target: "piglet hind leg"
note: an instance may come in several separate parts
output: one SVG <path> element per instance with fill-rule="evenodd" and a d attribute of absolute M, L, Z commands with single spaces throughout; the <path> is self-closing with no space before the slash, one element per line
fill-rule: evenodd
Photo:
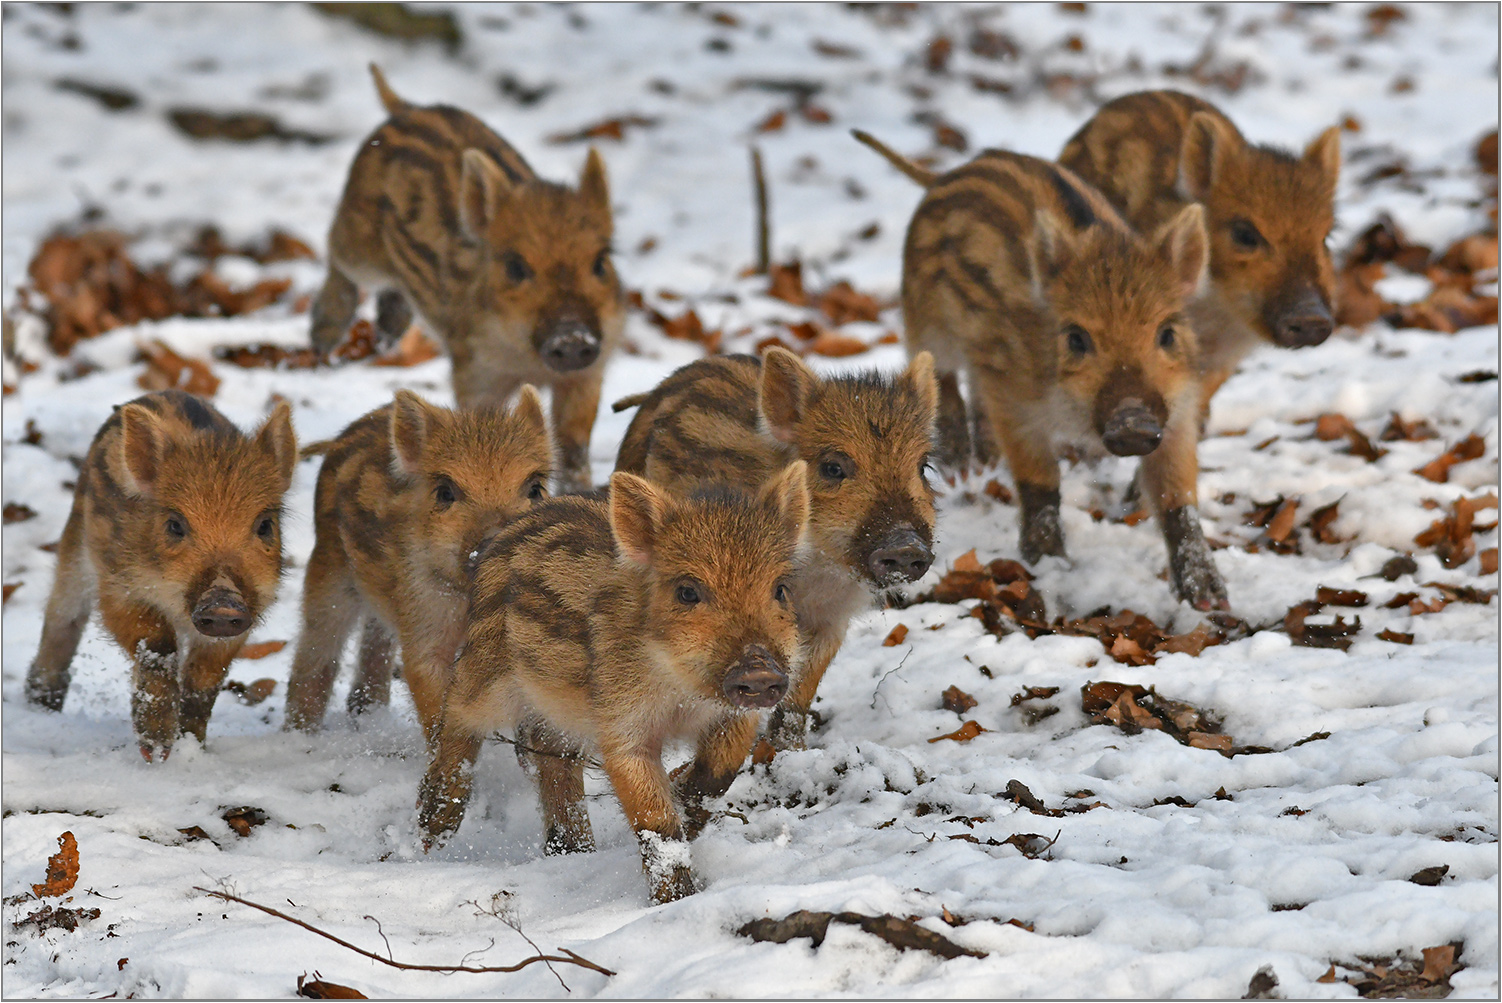
<path fill-rule="evenodd" d="M 326 280 L 312 308 L 311 339 L 314 349 L 323 355 L 329 353 L 343 340 L 353 318 L 358 304 L 358 286 L 331 262 Z"/>
<path fill-rule="evenodd" d="M 584 795 L 582 749 L 535 717 L 528 717 L 517 726 L 517 759 L 537 783 L 545 829 L 544 852 L 550 855 L 594 851 L 595 843 Z"/>
<path fill-rule="evenodd" d="M 394 665 L 396 638 L 374 613 L 368 613 L 365 618 L 360 641 L 356 675 L 346 699 L 346 708 L 349 715 L 357 717 L 373 707 L 389 705 Z"/>
<path fill-rule="evenodd" d="M 604 765 L 627 819 L 638 838 L 651 899 L 660 905 L 694 894 L 696 889 L 691 871 L 688 844 L 660 757 L 634 751 L 605 750 Z"/>
<path fill-rule="evenodd" d="M 84 552 L 82 533 L 82 516 L 76 503 L 59 544 L 56 576 L 46 609 L 40 646 L 27 675 L 25 691 L 28 703 L 53 711 L 61 711 L 71 679 L 71 663 L 92 611 L 93 585 Z"/>

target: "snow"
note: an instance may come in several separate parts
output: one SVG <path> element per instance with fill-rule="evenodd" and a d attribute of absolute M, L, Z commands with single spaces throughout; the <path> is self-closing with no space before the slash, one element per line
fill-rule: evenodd
<path fill-rule="evenodd" d="M 1496 600 L 1420 615 L 1381 604 L 1433 581 L 1496 589 L 1474 559 L 1453 571 L 1411 541 L 1454 500 L 1496 489 L 1497 383 L 1455 380 L 1498 365 L 1495 326 L 1445 335 L 1373 325 L 1305 351 L 1257 353 L 1218 394 L 1201 453 L 1201 512 L 1238 616 L 1262 626 L 1325 584 L 1371 594 L 1350 652 L 1296 647 L 1276 630 L 1139 668 L 1113 662 L 1091 637 L 991 637 L 963 606 L 923 604 L 862 615 L 822 685 L 811 748 L 742 772 L 690 853 L 702 892 L 667 906 L 650 906 L 638 847 L 602 774 L 587 774 L 598 853 L 548 858 L 531 785 L 504 744 L 485 747 L 466 823 L 446 848 L 423 855 L 412 806 L 426 756 L 405 689 L 356 727 L 336 709 L 319 736 L 279 731 L 291 649 L 231 668 L 233 680 L 277 679 L 277 693 L 254 708 L 223 695 L 203 747 L 183 738 L 166 765 L 143 764 L 130 731 L 128 659 L 96 626 L 84 637 L 64 715 L 32 711 L 21 697 L 48 590 L 75 467 L 111 406 L 138 395 L 136 344 L 154 338 L 199 358 L 219 344 L 306 344 L 306 317 L 281 304 L 244 318 L 147 323 L 81 344 L 67 361 L 45 355 L 36 324 L 19 323 L 21 354 L 43 365 L 3 401 L 3 496 L 39 514 L 3 528 L 3 581 L 22 583 L 3 610 L 3 890 L 13 896 L 41 879 L 63 829 L 77 836 L 82 865 L 72 904 L 103 913 L 73 933 L 7 929 L 2 988 L 8 996 L 288 997 L 304 971 L 381 996 L 564 996 L 541 965 L 508 976 L 402 972 L 370 962 L 280 920 L 194 891 L 221 887 L 410 962 L 506 965 L 532 948 L 484 907 L 501 891 L 510 917 L 543 949 L 568 948 L 618 974 L 557 966 L 574 996 L 1240 996 L 1265 964 L 1288 997 L 1352 997 L 1350 985 L 1315 981 L 1329 968 L 1463 940 L 1454 996 L 1498 995 L 1498 632 Z M 204 221 L 238 242 L 282 226 L 319 249 L 354 148 L 380 117 L 364 64 L 377 60 L 400 95 L 466 107 L 497 128 L 548 178 L 576 177 L 585 147 L 545 139 L 623 113 L 660 120 L 600 146 L 610 172 L 620 273 L 668 315 L 691 306 L 738 351 L 805 312 L 759 295 L 764 280 L 738 278 L 753 249 L 746 145 L 757 141 L 769 165 L 775 258 L 802 257 L 810 289 L 840 278 L 885 297 L 897 293 L 902 235 L 919 190 L 845 134 L 857 126 L 908 152 L 930 143 L 914 111 L 934 110 L 982 145 L 1050 156 L 1101 101 L 1140 87 L 1180 85 L 1219 103 L 1250 138 L 1297 147 L 1349 114 L 1335 247 L 1386 209 L 1414 240 L 1442 247 L 1482 225 L 1473 142 L 1497 124 L 1496 6 L 1416 5 L 1375 39 L 1364 6 L 1090 6 L 1082 16 L 1053 5 L 863 10 L 830 6 L 459 6 L 462 48 L 388 41 L 300 6 L 6 5 L 1 289 L 9 311 L 38 241 L 92 204 L 160 260 Z M 1169 596 L 1158 531 L 1090 517 L 1118 506 L 1133 464 L 1110 460 L 1065 470 L 1062 518 L 1071 556 L 1036 568 L 1050 616 L 1128 607 L 1183 632 L 1199 619 Z M 403 386 L 451 403 L 446 360 L 411 367 L 277 372 L 216 364 L 218 408 L 245 427 L 261 420 L 274 393 L 290 399 L 300 440 L 326 438 Z M 1139 684 L 1221 714 L 1236 742 L 1283 751 L 1231 757 L 1088 723 L 1078 687 L 1102 679 Z M 823 945 L 755 943 L 734 933 L 746 921 L 804 909 L 905 915 L 988 957 L 939 960 L 835 923 Z M 1016 558 L 1016 512 L 977 491 L 989 473 L 941 498 L 937 574 L 965 552 Z M 1249 552 L 1246 510 L 1279 495 L 1299 498 L 1302 515 L 1339 498 L 1338 545 L 1307 542 L 1301 556 Z M 190 142 L 166 122 L 172 105 L 274 112 L 286 127 L 335 136 L 329 144 Z M 298 466 L 284 531 L 290 573 L 254 640 L 295 639 L 317 460 Z M 633 315 L 603 400 L 642 390 L 702 353 Z M 1395 443 L 1373 464 L 1313 438 L 1310 417 L 1341 411 L 1374 440 L 1391 412 L 1432 423 L 1440 439 Z M 1214 68 L 1247 61 L 1250 81 L 1233 95 L 1162 71 L 1193 63 L 1211 42 Z M 1437 485 L 1410 473 L 1470 433 L 1485 437 L 1486 452 Z M 141 104 L 116 113 L 53 84 L 63 76 L 133 90 Z M 317 290 L 320 267 L 220 265 L 234 283 L 285 274 L 298 294 Z M 978 738 L 929 743 L 960 724 L 938 695 L 953 684 L 977 698 Z M 602 482 L 630 416 L 601 409 L 590 458 Z M 833 124 L 804 122 L 789 96 L 747 82 L 809 80 Z M 974 24 L 1009 33 L 1023 50 L 1015 60 L 984 60 L 963 45 Z M 1055 818 L 1032 814 L 1000 796 L 1015 778 L 1051 807 L 1098 800 L 1106 807 Z M 1009 699 L 1027 686 L 1058 686 L 1057 713 L 1030 726 Z M 824 370 L 903 364 L 900 346 L 812 363 Z M 942 31 L 957 41 L 946 75 L 925 72 L 924 47 Z M 251 805 L 271 819 L 241 839 L 220 819 L 226 809 Z M 1419 570 L 1392 583 L 1371 576 L 1397 551 L 1414 550 Z M 500 75 L 552 90 L 527 107 L 501 93 Z M 1057 840 L 1034 860 L 1000 841 L 1020 832 Z M 901 324 L 896 309 L 846 331 L 869 341 Z M 1377 165 L 1400 157 L 1410 178 L 1359 183 Z M 1382 289 L 1397 299 L 1423 296 L 1422 281 L 1400 276 Z M 815 40 L 855 47 L 856 59 L 818 56 Z M 1406 879 L 1437 864 L 1451 869 L 1433 888 Z M 1013 85 L 1007 97 L 970 86 L 974 74 Z M 787 109 L 785 129 L 757 135 L 754 124 Z M 1376 639 L 1383 628 L 1415 635 L 1412 647 Z M 903 644 L 881 644 L 897 623 L 911 628 Z M 76 358 L 101 370 L 67 379 Z"/>

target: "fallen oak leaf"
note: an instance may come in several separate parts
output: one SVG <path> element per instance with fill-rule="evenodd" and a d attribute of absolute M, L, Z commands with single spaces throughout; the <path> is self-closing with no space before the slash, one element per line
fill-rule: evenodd
<path fill-rule="evenodd" d="M 409 327 L 398 342 L 394 352 L 372 358 L 371 365 L 383 367 L 410 367 L 437 358 L 441 353 L 440 348 L 417 327 Z"/>
<path fill-rule="evenodd" d="M 324 981 L 315 971 L 313 979 L 306 979 L 306 975 L 299 975 L 296 982 L 298 996 L 315 999 L 368 999 L 369 997 L 352 988 L 335 983 Z"/>
<path fill-rule="evenodd" d="M 16 581 L 15 583 L 7 583 L 0 587 L 0 595 L 4 595 L 0 600 L 0 604 L 7 602 L 15 591 L 25 583 Z"/>
<path fill-rule="evenodd" d="M 973 720 L 964 722 L 956 731 L 928 739 L 928 744 L 933 744 L 943 740 L 951 740 L 961 743 L 969 742 L 980 734 L 989 731 Z"/>
<path fill-rule="evenodd" d="M 1389 629 L 1384 629 L 1375 635 L 1378 639 L 1398 644 L 1411 645 L 1414 643 L 1414 635 L 1410 633 L 1399 632 Z"/>
<path fill-rule="evenodd" d="M 77 842 L 71 831 L 64 831 L 57 840 L 60 849 L 48 859 L 46 877 L 42 883 L 32 885 L 32 891 L 38 898 L 55 897 L 61 896 L 72 890 L 77 881 L 80 863 Z"/>
<path fill-rule="evenodd" d="M 1456 970 L 1455 960 L 1456 948 L 1451 943 L 1423 949 L 1424 967 L 1420 974 L 1421 979 L 1431 982 L 1443 982 Z"/>
<path fill-rule="evenodd" d="M 284 649 L 288 642 L 284 640 L 273 640 L 245 644 L 236 655 L 237 659 L 258 660 L 267 657 Z"/>
<path fill-rule="evenodd" d="M 893 628 L 882 642 L 882 646 L 887 647 L 896 646 L 903 643 L 910 629 L 904 624 L 899 623 Z"/>
<path fill-rule="evenodd" d="M 956 685 L 952 685 L 942 692 L 941 708 L 962 715 L 978 705 L 978 701 L 973 696 L 961 690 Z"/>
<path fill-rule="evenodd" d="M 248 706 L 256 706 L 274 693 L 277 684 L 274 679 L 263 678 L 247 684 L 232 680 L 225 683 L 223 689 L 234 694 L 244 704 Z"/>
<path fill-rule="evenodd" d="M 181 357 L 158 338 L 140 348 L 146 359 L 147 368 L 137 379 L 138 386 L 149 391 L 177 389 L 201 396 L 212 397 L 221 383 L 204 360 Z"/>
<path fill-rule="evenodd" d="M 1473 434 L 1448 449 L 1429 463 L 1412 471 L 1416 474 L 1436 483 L 1448 483 L 1450 468 L 1457 464 L 1481 457 L 1485 451 L 1485 440 L 1482 436 Z"/>
<path fill-rule="evenodd" d="M 1053 697 L 1060 691 L 1060 687 L 1053 686 L 1049 687 L 1029 687 L 1011 697 L 1010 705 L 1014 707 L 1021 705 L 1025 701 L 1037 699 L 1047 699 Z"/>
<path fill-rule="evenodd" d="M 1325 605 L 1348 607 L 1365 607 L 1370 599 L 1366 593 L 1353 589 L 1340 589 L 1324 586 L 1318 586 L 1316 592 L 1316 601 Z"/>

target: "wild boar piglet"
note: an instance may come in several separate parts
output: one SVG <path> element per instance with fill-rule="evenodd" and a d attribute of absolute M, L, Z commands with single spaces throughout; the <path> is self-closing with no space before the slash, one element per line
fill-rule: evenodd
<path fill-rule="evenodd" d="M 352 165 L 328 240 L 329 273 L 312 311 L 312 341 L 317 350 L 328 353 L 346 334 L 362 285 L 378 291 L 376 329 L 383 340 L 395 339 L 410 325 L 415 308 L 451 355 L 455 396 L 461 407 L 506 402 L 524 382 L 552 389 L 552 425 L 559 452 L 559 485 L 565 490 L 590 488 L 588 449 L 605 366 L 620 337 L 624 321 L 623 292 L 611 258 L 613 220 L 604 163 L 591 148 L 576 189 L 538 179 L 521 155 L 473 115 L 445 105 L 418 107 L 397 96 L 372 64 L 376 86 L 390 117 L 366 139 Z"/>
<path fill-rule="evenodd" d="M 77 479 L 72 508 L 57 551 L 57 572 L 47 606 L 39 651 L 27 674 L 26 695 L 31 704 L 61 711 L 71 681 L 71 663 L 86 624 L 97 606 L 104 626 L 132 659 L 132 722 L 141 753 L 148 762 L 166 760 L 179 734 L 192 734 L 201 744 L 223 679 L 251 629 L 274 600 L 282 571 L 281 524 L 283 499 L 298 455 L 288 404 L 280 401 L 257 433 L 248 437 L 204 400 L 176 389 L 145 395 L 119 407 L 97 432 Z"/>
<path fill-rule="evenodd" d="M 322 721 L 347 636 L 363 621 L 357 676 L 347 701 L 351 714 L 388 701 L 395 646 L 399 641 L 403 673 L 426 737 L 433 737 L 456 650 L 463 637 L 469 572 L 485 543 L 547 496 L 553 455 L 538 393 L 527 384 L 510 410 L 484 406 L 454 411 L 432 405 L 408 390 L 397 391 L 393 402 L 356 420 L 336 439 L 308 447 L 305 453 L 324 453 L 315 493 L 315 543 L 304 582 L 302 627 L 289 684 L 285 725 L 287 729 L 315 730 Z"/>
<path fill-rule="evenodd" d="M 556 498 L 522 517 L 487 546 L 476 570 L 465 642 L 449 688 L 434 756 L 419 793 L 419 823 L 430 845 L 458 830 L 470 796 L 472 769 L 484 738 L 497 729 L 516 727 L 519 756 L 538 780 L 546 832 L 545 849 L 553 853 L 593 849 L 593 836 L 583 798 L 582 755 L 597 752 L 641 847 L 652 899 L 666 902 L 694 892 L 687 843 L 707 820 L 701 801 L 726 791 L 750 750 L 760 713 L 784 697 L 802 659 L 790 583 L 808 520 L 806 466 L 798 460 L 754 495 L 726 485 L 707 486 L 679 499 L 633 474 L 618 472 L 611 479 L 608 501 L 581 497 Z M 692 742 L 694 759 L 670 778 L 661 761 L 666 742 Z"/>
<path fill-rule="evenodd" d="M 803 748 L 810 709 L 823 674 L 840 648 L 852 616 L 871 607 L 882 590 L 922 578 L 932 563 L 936 513 L 927 468 L 933 439 L 937 394 L 931 355 L 919 353 L 906 370 L 893 376 L 872 371 L 827 377 L 817 375 L 793 353 L 775 346 L 762 357 L 734 356 L 704 359 L 679 369 L 650 392 L 616 402 L 615 410 L 640 406 L 622 442 L 616 469 L 637 473 L 680 494 L 715 479 L 754 491 L 795 458 L 808 463 L 810 491 L 809 554 L 792 583 L 796 610 L 808 657 L 787 698 L 774 711 L 767 732 L 777 749 Z"/>
<path fill-rule="evenodd" d="M 1189 317 L 1199 336 L 1202 421 L 1211 397 L 1248 353 L 1264 343 L 1295 349 L 1321 344 L 1333 330 L 1335 275 L 1327 242 L 1335 221 L 1334 200 L 1340 165 L 1339 128 L 1332 125 L 1298 154 L 1247 141 L 1225 115 L 1204 100 L 1169 89 L 1129 94 L 1107 103 L 1066 143 L 1059 162 L 1096 187 L 1140 232 L 1153 232 L 1193 201 L 1204 205 L 1210 250 L 1209 282 L 1203 294 L 1190 304 Z"/>

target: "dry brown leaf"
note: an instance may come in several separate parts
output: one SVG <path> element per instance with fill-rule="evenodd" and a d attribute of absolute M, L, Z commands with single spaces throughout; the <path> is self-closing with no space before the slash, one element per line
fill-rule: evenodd
<path fill-rule="evenodd" d="M 1284 542 L 1294 527 L 1299 503 L 1299 499 L 1291 499 L 1282 503 L 1267 524 L 1266 535 L 1270 540 L 1279 543 Z"/>
<path fill-rule="evenodd" d="M 764 765 L 773 761 L 776 754 L 776 749 L 766 738 L 760 738 L 752 749 L 751 762 L 756 765 Z"/>
<path fill-rule="evenodd" d="M 1471 435 L 1447 450 L 1429 463 L 1412 471 L 1420 476 L 1437 483 L 1446 483 L 1449 479 L 1449 471 L 1454 465 L 1481 457 L 1485 451 L 1485 439 L 1478 435 Z"/>
<path fill-rule="evenodd" d="M 1481 551 L 1479 555 L 1479 574 L 1488 575 L 1498 573 L 1498 547 L 1492 547 Z"/>
<path fill-rule="evenodd" d="M 353 988 L 323 980 L 315 974 L 315 979 L 307 979 L 303 974 L 297 978 L 297 995 L 304 998 L 321 999 L 368 999 L 368 997 Z"/>
<path fill-rule="evenodd" d="M 828 357 L 846 357 L 864 353 L 870 350 L 870 346 L 857 338 L 826 331 L 817 335 L 806 347 L 806 351 Z"/>
<path fill-rule="evenodd" d="M 1335 965 L 1331 964 L 1326 973 L 1315 980 L 1317 983 L 1328 984 L 1333 983 L 1337 981 Z"/>
<path fill-rule="evenodd" d="M 1455 946 L 1447 944 L 1422 949 L 1424 967 L 1419 977 L 1426 981 L 1437 982 L 1446 980 L 1455 969 Z"/>
<path fill-rule="evenodd" d="M 261 659 L 278 652 L 285 648 L 288 642 L 283 640 L 272 640 L 245 644 L 240 650 L 236 657 L 240 659 L 253 660 Z"/>
<path fill-rule="evenodd" d="M 799 306 L 808 306 L 809 298 L 802 283 L 801 262 L 795 261 L 787 265 L 774 264 L 770 266 L 768 296 Z"/>
<path fill-rule="evenodd" d="M 66 831 L 58 837 L 59 850 L 48 859 L 46 877 L 42 883 L 32 885 L 32 892 L 39 898 L 62 896 L 71 891 L 77 882 L 80 863 L 77 843 L 72 831 Z"/>
<path fill-rule="evenodd" d="M 242 703 L 248 706 L 256 706 L 274 693 L 277 684 L 275 680 L 268 678 L 256 679 L 251 684 L 245 684 L 232 680 L 225 683 L 223 689 L 236 695 Z"/>
<path fill-rule="evenodd" d="M 1233 747 L 1233 741 L 1230 735 L 1209 733 L 1195 731 L 1187 733 L 1188 745 L 1194 748 L 1207 749 L 1219 751 L 1230 751 Z"/>
<path fill-rule="evenodd" d="M 1362 607 L 1368 605 L 1369 597 L 1365 592 L 1353 589 L 1339 589 L 1323 586 L 1318 586 L 1316 592 L 1316 601 L 1325 605 L 1348 607 Z"/>
<path fill-rule="evenodd" d="M 1414 635 L 1410 633 L 1399 632 L 1389 629 L 1384 629 L 1375 635 L 1378 639 L 1398 644 L 1411 645 L 1414 643 Z"/>
<path fill-rule="evenodd" d="M 25 583 L 21 582 L 7 583 L 0 587 L 0 593 L 3 593 L 3 598 L 0 598 L 0 605 L 8 601 L 16 590 Z"/>
<path fill-rule="evenodd" d="M 656 118 L 633 114 L 629 114 L 603 120 L 583 127 L 572 132 L 555 133 L 547 137 L 546 141 L 552 144 L 563 144 L 594 139 L 609 139 L 622 142 L 627 128 L 647 128 L 655 126 L 659 122 Z"/>
<path fill-rule="evenodd" d="M 427 337 L 420 328 L 413 326 L 406 331 L 398 342 L 394 351 L 372 359 L 371 365 L 386 367 L 411 367 L 438 357 L 441 353 L 439 346 Z"/>
<path fill-rule="evenodd" d="M 983 488 L 984 494 L 1001 503 L 1010 505 L 1015 500 L 1012 492 L 994 478 L 988 480 Z"/>
<path fill-rule="evenodd" d="M 878 321 L 881 305 L 875 297 L 856 291 L 848 281 L 840 280 L 818 296 L 818 308 L 837 326 L 856 321 L 873 322 Z"/>
<path fill-rule="evenodd" d="M 942 709 L 948 710 L 960 715 L 964 714 L 977 705 L 978 701 L 971 695 L 961 690 L 956 685 L 952 685 L 942 692 L 942 699 L 941 703 Z"/>
<path fill-rule="evenodd" d="M 191 359 L 180 356 L 160 340 L 153 340 L 150 344 L 142 346 L 141 350 L 147 361 L 147 368 L 136 381 L 139 386 L 149 391 L 177 389 L 201 396 L 212 397 L 217 390 L 221 382 L 211 371 L 207 362 L 199 359 Z"/>
<path fill-rule="evenodd" d="M 909 632 L 909 628 L 904 624 L 899 623 L 891 630 L 882 643 L 883 646 L 889 647 L 902 644 Z"/>
<path fill-rule="evenodd" d="M 962 743 L 970 741 L 982 733 L 989 731 L 972 719 L 963 723 L 960 728 L 953 732 L 933 738 L 928 740 L 929 744 L 944 740 L 951 740 Z"/>
<path fill-rule="evenodd" d="M 976 550 L 973 548 L 956 558 L 952 566 L 953 571 L 971 573 L 979 573 L 984 570 L 976 554 Z"/>
<path fill-rule="evenodd" d="M 785 127 L 787 114 L 785 110 L 779 109 L 770 114 L 756 125 L 755 130 L 760 133 L 777 132 Z"/>
<path fill-rule="evenodd" d="M 249 806 L 225 810 L 221 817 L 239 837 L 248 837 L 252 828 L 266 823 L 269 819 L 267 813 L 258 808 Z"/>

